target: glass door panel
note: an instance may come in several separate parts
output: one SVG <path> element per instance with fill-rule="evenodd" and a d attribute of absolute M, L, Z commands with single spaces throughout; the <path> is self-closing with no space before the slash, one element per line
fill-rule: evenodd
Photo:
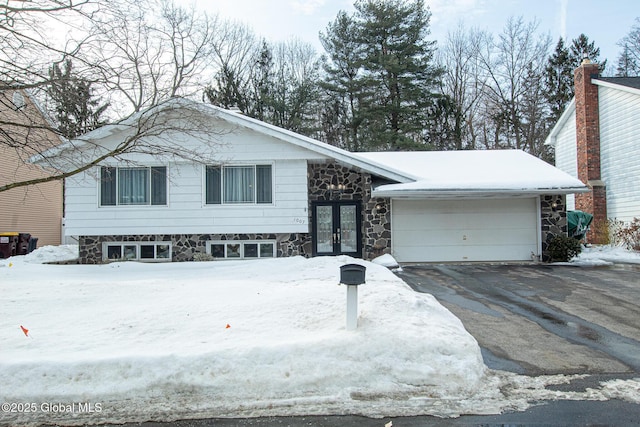
<path fill-rule="evenodd" d="M 340 250 L 341 253 L 354 253 L 358 251 L 357 232 L 357 210 L 355 205 L 343 205 L 339 207 L 340 217 L 340 227 L 338 231 L 339 236 Z"/>
<path fill-rule="evenodd" d="M 317 226 L 316 233 L 316 253 L 334 253 L 334 231 L 333 210 L 333 206 L 320 205 L 316 207 L 315 218 Z"/>

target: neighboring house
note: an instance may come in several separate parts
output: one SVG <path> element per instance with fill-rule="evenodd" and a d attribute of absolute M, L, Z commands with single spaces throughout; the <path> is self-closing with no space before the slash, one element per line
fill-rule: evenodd
<path fill-rule="evenodd" d="M 28 159 L 38 151 L 58 145 L 62 142 L 53 132 L 46 130 L 49 126 L 42 112 L 25 91 L 1 91 L 0 96 L 0 186 L 16 182 L 40 178 L 49 176 L 49 172 L 38 166 L 28 163 Z M 8 232 L 29 233 L 38 240 L 38 246 L 49 245 L 59 245 L 61 241 L 61 229 L 63 210 L 63 181 L 54 181 L 0 192 L 0 232 Z"/>
<path fill-rule="evenodd" d="M 585 60 L 575 71 L 575 96 L 551 132 L 545 143 L 555 146 L 556 166 L 562 170 L 579 179 L 589 187 L 589 192 L 567 198 L 568 210 L 583 210 L 594 215 L 593 224 L 587 238 L 592 243 L 602 243 L 607 240 L 606 226 L 608 218 L 627 222 L 640 215 L 640 128 L 640 78 L 602 78 L 598 76 L 598 65 Z"/>
<path fill-rule="evenodd" d="M 210 154 L 214 160 L 199 163 L 136 153 L 110 162 L 66 180 L 66 233 L 79 238 L 81 263 L 94 263 L 122 259 L 164 261 L 192 260 L 195 253 L 208 253 L 217 259 L 264 258 L 299 255 L 308 256 L 345 254 L 369 259 L 390 252 L 401 262 L 537 260 L 544 257 L 547 243 L 554 235 L 566 233 L 565 194 L 586 190 L 582 183 L 548 164 L 521 151 L 352 153 L 225 109 L 183 100 L 176 100 L 165 109 L 186 117 L 180 109 L 197 110 L 198 121 L 216 130 L 220 142 Z M 74 142 L 76 150 L 86 147 L 111 147 L 126 138 L 127 126 L 115 125 L 99 129 Z M 196 147 L 202 144 L 195 136 L 177 132 L 164 138 L 169 143 Z"/>

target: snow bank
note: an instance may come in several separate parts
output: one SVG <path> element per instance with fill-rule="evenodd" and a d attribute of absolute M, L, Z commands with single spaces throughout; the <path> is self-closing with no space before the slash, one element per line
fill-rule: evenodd
<path fill-rule="evenodd" d="M 599 246 L 584 247 L 582 251 L 578 256 L 571 260 L 571 264 L 582 265 L 609 265 L 615 263 L 625 263 L 640 264 L 640 253 L 632 251 L 622 247 L 607 245 Z"/>
<path fill-rule="evenodd" d="M 28 257 L 13 257 L 10 267 L 0 269 L 0 290 L 3 300 L 3 314 L 0 320 L 0 402 L 101 402 L 101 413 L 77 417 L 78 423 L 115 422 L 196 417 L 313 414 L 411 415 L 433 411 L 426 402 L 468 399 L 483 388 L 487 372 L 475 339 L 466 332 L 460 321 L 429 295 L 415 293 L 385 267 L 346 257 L 292 258 L 254 261 L 147 264 L 128 262 L 94 266 L 29 264 Z M 339 286 L 339 266 L 353 262 L 367 265 L 367 283 L 359 287 L 359 328 L 355 331 L 345 330 L 346 286 Z M 40 411 L 35 414 L 11 414 L 11 422 L 51 421 L 66 415 Z M 439 413 L 456 414 L 456 409 L 439 409 Z"/>

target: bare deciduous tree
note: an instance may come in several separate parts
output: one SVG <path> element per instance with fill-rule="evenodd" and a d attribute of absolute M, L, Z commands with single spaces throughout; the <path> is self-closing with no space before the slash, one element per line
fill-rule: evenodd
<path fill-rule="evenodd" d="M 449 32 L 442 47 L 440 48 L 438 58 L 440 64 L 445 70 L 441 83 L 442 93 L 451 99 L 452 106 L 450 113 L 446 119 L 450 130 L 450 139 L 443 148 L 459 150 L 466 149 L 472 149 L 476 147 L 478 135 L 477 125 L 483 94 L 483 89 L 487 83 L 487 76 L 482 70 L 480 56 L 482 45 L 489 39 L 485 32 L 475 29 L 467 30 L 461 22 L 457 28 Z"/>
<path fill-rule="evenodd" d="M 539 145 L 543 144 L 544 139 L 539 137 L 539 132 L 529 132 L 530 122 L 535 118 L 525 112 L 523 107 L 526 103 L 528 109 L 532 112 L 532 103 L 544 104 L 545 100 L 536 89 L 535 94 L 531 90 L 531 84 L 541 81 L 551 42 L 550 35 L 537 35 L 537 22 L 525 23 L 521 17 L 509 19 L 503 31 L 493 43 L 487 44 L 487 48 L 481 56 L 482 62 L 488 77 L 488 82 L 485 88 L 488 99 L 487 111 L 494 126 L 494 136 L 485 139 L 484 144 L 487 148 L 512 148 L 521 149 L 535 154 L 540 152 Z M 538 115 L 537 108 L 545 108 L 540 104 L 535 110 Z"/>
<path fill-rule="evenodd" d="M 51 166 L 53 171 L 49 176 L 36 178 L 4 177 L 0 184 L 0 192 L 48 181 L 60 180 L 84 171 L 109 158 L 118 158 L 131 153 L 204 161 L 209 158 L 219 141 L 219 132 L 208 128 L 196 104 L 178 99 L 178 95 L 190 95 L 200 88 L 200 79 L 210 64 L 212 47 L 216 36 L 217 20 L 199 14 L 193 9 L 182 9 L 167 0 L 147 0 L 135 3 L 122 1 L 94 3 L 57 0 L 36 0 L 30 2 L 10 1 L 5 5 L 0 4 L 0 40 L 9 47 L 2 50 L 0 58 L 0 93 L 5 95 L 0 103 L 0 146 L 16 150 L 22 159 L 37 158 L 40 165 Z M 34 109 L 21 110 L 10 99 L 15 90 L 43 87 L 50 84 L 48 69 L 51 63 L 63 61 L 69 57 L 73 58 L 80 76 L 102 90 L 99 94 L 108 99 L 112 106 L 120 106 L 119 111 L 111 111 L 112 124 L 96 131 L 108 135 L 113 131 L 124 132 L 122 141 L 96 143 L 96 134 L 66 142 L 56 149 L 51 149 L 50 145 L 35 144 L 35 131 L 56 134 L 57 130 Z M 71 49 L 61 49 L 47 36 L 40 16 L 56 19 L 61 33 L 73 30 L 76 41 Z M 168 135 L 197 135 L 204 144 L 199 148 L 167 143 Z M 64 14 L 74 14 L 83 19 L 82 23 L 70 24 L 69 16 Z M 172 108 L 181 108 L 180 117 L 172 117 Z"/>

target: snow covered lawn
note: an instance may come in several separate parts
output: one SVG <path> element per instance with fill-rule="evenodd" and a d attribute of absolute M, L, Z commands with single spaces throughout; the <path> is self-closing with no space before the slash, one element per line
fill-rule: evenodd
<path fill-rule="evenodd" d="M 357 414 L 373 417 L 405 416 L 426 414 L 447 417 L 468 413 L 487 414 L 509 410 L 522 410 L 543 399 L 584 399 L 601 400 L 618 397 L 640 402 L 639 381 L 605 384 L 599 389 L 576 393 L 547 390 L 546 385 L 567 382 L 576 376 L 527 377 L 486 369 L 475 339 L 466 332 L 460 321 L 429 295 L 415 293 L 384 266 L 346 257 L 292 258 L 254 261 L 148 264 L 129 262 L 100 265 L 46 265 L 44 261 L 75 258 L 77 247 L 44 247 L 28 255 L 0 261 L 0 425 L 38 425 L 45 422 L 72 425 L 213 417 L 239 417 L 281 415 Z M 359 328 L 354 331 L 346 331 L 346 287 L 338 285 L 340 265 L 357 262 L 367 267 L 367 283 L 359 287 Z"/>
<path fill-rule="evenodd" d="M 277 414 L 348 413 L 381 416 L 391 412 L 405 414 L 420 413 L 421 402 L 435 398 L 458 399 L 473 396 L 486 373 L 478 345 L 456 318 L 429 295 L 416 294 L 385 267 L 345 257 L 295 258 L 252 261 L 149 264 L 129 262 L 95 266 L 37 264 L 43 254 L 36 253 L 1 261 L 0 274 L 1 309 L 0 326 L 0 402 L 36 402 L 41 416 L 40 402 L 100 402 L 101 412 L 92 414 L 91 421 L 180 418 L 198 416 L 247 416 Z M 359 328 L 353 332 L 345 330 L 346 286 L 339 286 L 339 266 L 353 261 L 367 266 L 367 283 L 359 288 Z"/>

